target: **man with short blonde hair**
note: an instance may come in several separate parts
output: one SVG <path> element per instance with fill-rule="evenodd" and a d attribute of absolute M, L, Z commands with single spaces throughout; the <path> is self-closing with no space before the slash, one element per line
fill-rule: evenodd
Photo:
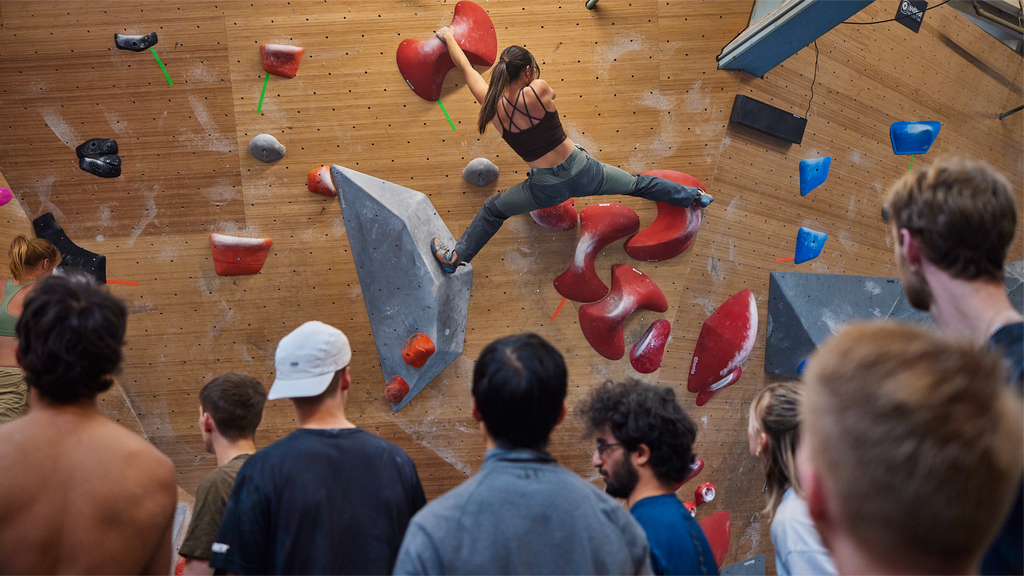
<path fill-rule="evenodd" d="M 902 324 L 853 324 L 829 340 L 812 356 L 804 375 L 803 436 L 798 453 L 798 466 L 810 513 L 835 558 L 836 568 L 843 574 L 913 574 L 966 573 L 978 571 L 982 555 L 1004 521 L 1014 497 L 1024 457 L 1024 428 L 1020 398 L 1004 386 L 1005 370 L 998 356 L 967 341 L 950 341 L 922 329 Z"/>

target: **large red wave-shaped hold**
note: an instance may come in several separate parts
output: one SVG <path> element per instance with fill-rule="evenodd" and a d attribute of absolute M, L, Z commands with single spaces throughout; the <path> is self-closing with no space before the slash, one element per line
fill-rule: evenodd
<path fill-rule="evenodd" d="M 742 367 L 737 367 L 736 369 L 720 381 L 700 391 L 697 396 L 696 401 L 696 406 L 703 406 L 719 391 L 733 384 L 739 380 L 742 375 Z"/>
<path fill-rule="evenodd" d="M 710 545 L 717 564 L 720 570 L 729 549 L 729 545 L 731 537 L 731 521 L 729 511 L 721 511 L 698 521 Z"/>
<path fill-rule="evenodd" d="M 746 289 L 731 297 L 716 310 L 705 322 L 701 330 L 693 355 L 687 386 L 690 392 L 701 392 L 706 390 L 712 393 L 732 383 L 727 381 L 731 376 L 749 356 L 752 350 L 757 333 L 758 319 L 756 301 L 751 291 Z"/>
<path fill-rule="evenodd" d="M 646 228 L 625 243 L 625 251 L 634 259 L 653 262 L 669 259 L 679 255 L 687 249 L 700 228 L 702 215 L 702 211 L 698 202 L 693 202 L 689 208 L 683 208 L 656 201 L 658 213 L 654 221 Z M 691 187 L 704 188 L 698 179 L 685 173 L 672 170 L 653 170 L 642 174 L 658 177 Z"/>
<path fill-rule="evenodd" d="M 329 168 L 324 165 L 319 168 L 315 168 L 309 172 L 307 179 L 307 189 L 312 192 L 328 196 L 337 196 L 337 192 L 332 182 Z"/>
<path fill-rule="evenodd" d="M 662 363 L 666 345 L 671 332 L 671 323 L 665 319 L 657 319 L 633 346 L 630 355 L 630 361 L 632 366 L 637 372 L 646 374 L 651 373 L 659 369 Z"/>
<path fill-rule="evenodd" d="M 446 74 L 454 66 L 445 43 L 438 38 L 434 37 L 426 41 L 414 40 L 402 40 L 397 51 L 397 63 L 402 76 L 413 91 L 422 98 L 432 101 L 439 99 Z M 462 48 L 471 64 L 490 67 L 493 63 L 497 54 L 497 41 L 493 23 L 483 8 L 476 4 L 467 0 L 456 3 L 451 25 L 454 29 L 454 36 L 458 44 Z"/>
<path fill-rule="evenodd" d="M 423 366 L 429 358 L 435 351 L 435 346 L 431 339 L 427 335 L 420 333 L 415 333 L 407 340 L 403 346 L 403 359 L 408 365 L 419 368 Z"/>
<path fill-rule="evenodd" d="M 625 352 L 623 325 L 627 317 L 639 308 L 664 313 L 668 308 L 667 299 L 655 282 L 634 267 L 615 263 L 612 267 L 612 287 L 606 298 L 596 303 L 582 305 L 579 309 L 579 320 L 584 336 L 596 351 L 604 357 L 613 360 L 621 359 Z"/>
<path fill-rule="evenodd" d="M 273 242 L 271 238 L 248 238 L 231 236 L 215 233 L 211 233 L 210 239 L 215 270 L 216 274 L 224 276 L 231 275 L 245 275 L 259 273 L 266 260 L 269 251 Z"/>
<path fill-rule="evenodd" d="M 681 481 L 674 484 L 674 491 L 678 491 L 685 483 L 694 478 L 703 470 L 705 464 L 703 460 L 699 458 L 696 458 L 685 478 Z"/>
<path fill-rule="evenodd" d="M 534 221 L 543 226 L 550 229 L 563 230 L 569 230 L 575 227 L 577 222 L 578 216 L 573 197 L 554 207 L 539 209 L 529 212 Z"/>
<path fill-rule="evenodd" d="M 298 47 L 286 45 L 272 44 L 262 44 L 260 47 L 263 69 L 267 72 L 286 78 L 293 78 L 296 74 L 304 51 L 304 47 Z"/>
<path fill-rule="evenodd" d="M 554 287 L 559 294 L 568 299 L 579 302 L 596 302 L 608 294 L 608 288 L 600 279 L 595 268 L 595 261 L 598 253 L 606 246 L 619 239 L 635 233 L 639 228 L 639 217 L 631 208 L 617 203 L 602 203 L 586 207 L 580 215 L 581 235 L 579 239 L 573 260 L 568 269 L 554 280 Z"/>

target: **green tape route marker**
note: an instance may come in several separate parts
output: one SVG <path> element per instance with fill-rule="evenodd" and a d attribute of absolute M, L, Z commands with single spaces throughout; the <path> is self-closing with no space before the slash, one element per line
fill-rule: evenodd
<path fill-rule="evenodd" d="M 456 129 L 447 111 L 443 105 L 439 98 L 437 101 L 439 105 L 450 125 L 453 131 L 457 130 Z"/>
<path fill-rule="evenodd" d="M 170 86 L 174 84 L 166 68 L 159 57 L 154 47 L 151 46 L 149 49 L 151 51 L 163 72 Z"/>
<path fill-rule="evenodd" d="M 267 72 L 265 76 L 257 111 L 258 114 L 261 113 L 262 104 L 263 102 L 266 89 L 269 78 L 269 72 Z"/>
<path fill-rule="evenodd" d="M 912 170 L 913 160 L 914 157 L 912 153 L 910 156 L 910 167 L 908 171 L 909 172 L 913 171 Z"/>

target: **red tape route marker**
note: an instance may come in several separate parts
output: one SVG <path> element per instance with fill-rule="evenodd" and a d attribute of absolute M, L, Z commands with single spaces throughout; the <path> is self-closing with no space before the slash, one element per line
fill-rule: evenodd
<path fill-rule="evenodd" d="M 112 284 L 116 284 L 132 286 L 137 286 L 141 285 L 137 282 L 127 281 L 108 279 L 107 278 L 106 282 Z"/>
<path fill-rule="evenodd" d="M 556 309 L 552 317 L 551 316 L 551 321 L 554 321 L 567 299 L 564 296 Z"/>

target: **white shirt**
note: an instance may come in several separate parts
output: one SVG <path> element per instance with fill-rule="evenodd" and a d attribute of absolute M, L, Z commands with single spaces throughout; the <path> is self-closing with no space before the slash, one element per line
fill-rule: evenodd
<path fill-rule="evenodd" d="M 824 546 L 809 515 L 806 502 L 796 494 L 791 486 L 786 491 L 775 513 L 770 530 L 771 539 L 776 552 L 776 569 L 779 576 L 822 575 L 833 575 L 837 573 L 831 556 Z"/>

